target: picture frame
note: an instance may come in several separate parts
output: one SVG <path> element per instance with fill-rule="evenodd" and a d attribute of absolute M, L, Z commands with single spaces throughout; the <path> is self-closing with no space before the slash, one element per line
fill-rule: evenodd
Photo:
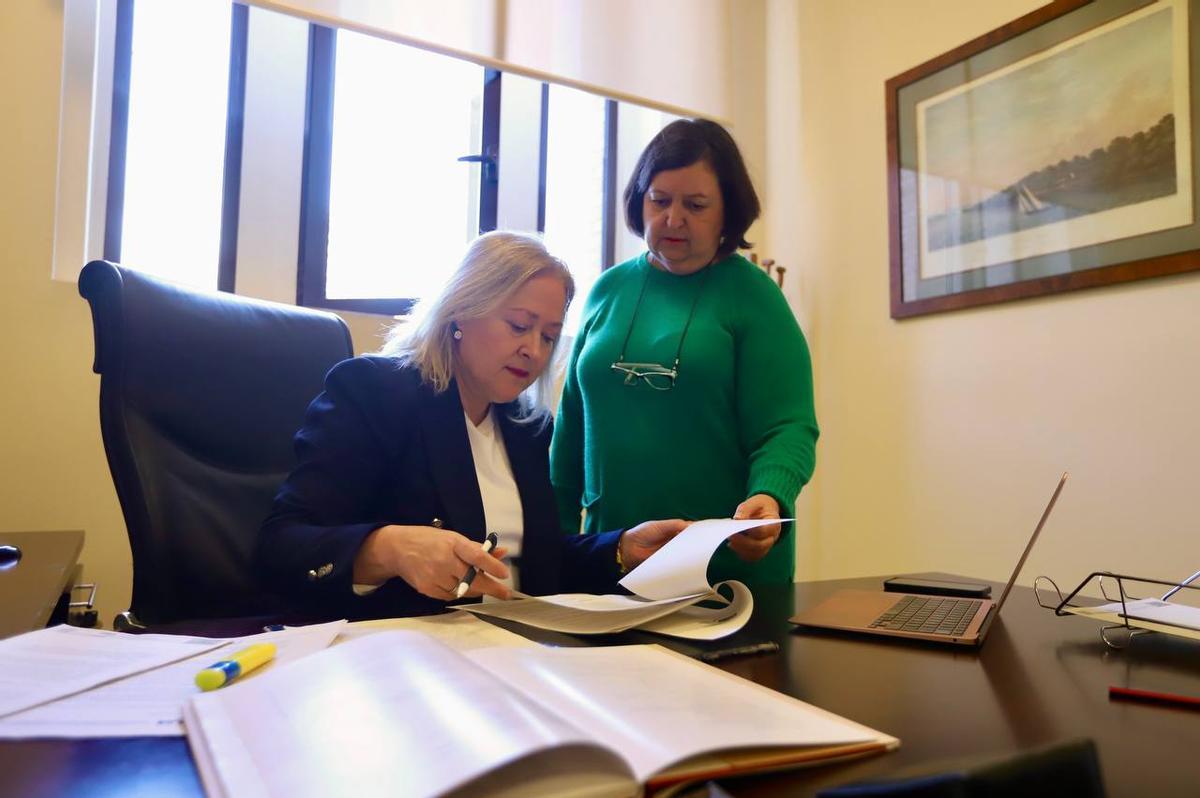
<path fill-rule="evenodd" d="M 1195 122 L 1200 61 L 1190 56 L 1200 0 L 1057 0 L 886 81 L 887 149 L 891 317 L 898 319 L 1185 272 L 1200 270 L 1200 206 L 1195 197 L 1200 138 Z"/>

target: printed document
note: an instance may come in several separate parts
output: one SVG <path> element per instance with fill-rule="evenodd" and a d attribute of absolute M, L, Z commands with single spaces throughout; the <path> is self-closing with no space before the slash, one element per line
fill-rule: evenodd
<path fill-rule="evenodd" d="M 165 635 L 138 635 L 60 625 L 20 635 L 0 641 L 0 717 L 89 689 L 122 678 L 213 650 L 223 644 L 223 640 Z"/>
<path fill-rule="evenodd" d="M 145 639 L 166 637 L 174 641 L 189 641 L 191 657 L 116 680 L 95 688 L 0 718 L 0 739 L 129 737 L 134 736 L 180 736 L 184 734 L 182 715 L 185 702 L 201 692 L 193 680 L 199 671 L 248 645 L 269 642 L 278 647 L 273 661 L 241 677 L 238 681 L 250 680 L 286 663 L 328 647 L 345 625 L 345 620 L 331 623 L 226 639 L 119 634 L 123 646 L 136 659 L 138 644 L 145 641 L 148 647 L 159 647 L 158 641 Z M 193 654 L 198 647 L 203 653 Z"/>
<path fill-rule="evenodd" d="M 536 597 L 518 594 L 513 600 L 458 606 L 466 612 L 516 621 L 537 628 L 575 634 L 604 634 L 637 628 L 677 637 L 710 640 L 729 635 L 745 626 L 753 610 L 753 596 L 742 583 L 729 581 L 710 586 L 706 575 L 709 562 L 716 549 L 732 535 L 781 520 L 749 520 L 713 519 L 693 523 L 623 578 L 619 584 L 636 595 L 562 594 Z"/>

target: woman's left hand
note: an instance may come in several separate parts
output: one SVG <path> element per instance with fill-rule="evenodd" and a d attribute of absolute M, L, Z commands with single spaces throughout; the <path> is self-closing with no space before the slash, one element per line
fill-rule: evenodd
<path fill-rule="evenodd" d="M 748 562 L 754 562 L 765 556 L 777 541 L 781 531 L 781 524 L 776 523 L 757 527 L 736 534 L 729 538 L 729 547 L 742 559 Z M 743 501 L 736 509 L 732 519 L 740 520 L 780 518 L 780 508 L 775 499 L 765 494 L 755 494 Z"/>

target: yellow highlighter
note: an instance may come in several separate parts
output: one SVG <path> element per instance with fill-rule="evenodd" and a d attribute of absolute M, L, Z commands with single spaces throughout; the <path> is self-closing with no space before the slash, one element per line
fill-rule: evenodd
<path fill-rule="evenodd" d="M 195 683 L 201 690 L 208 691 L 216 689 L 249 672 L 269 662 L 276 654 L 276 646 L 272 643 L 259 643 L 243 649 L 228 659 L 220 661 L 200 671 L 195 678 Z"/>

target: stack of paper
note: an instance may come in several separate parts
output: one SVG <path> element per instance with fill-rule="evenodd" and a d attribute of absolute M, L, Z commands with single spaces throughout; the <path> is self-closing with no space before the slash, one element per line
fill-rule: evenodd
<path fill-rule="evenodd" d="M 1109 623 L 1126 624 L 1130 626 L 1200 640 L 1200 609 L 1154 598 L 1128 600 L 1124 603 L 1114 602 L 1094 607 L 1065 607 L 1064 611 Z"/>
<path fill-rule="evenodd" d="M 36 631 L 0 642 L 0 739 L 37 738 L 80 738 L 146 736 L 182 736 L 182 709 L 187 700 L 200 692 L 193 682 L 197 672 L 246 645 L 270 641 L 278 647 L 275 661 L 241 678 L 249 680 L 278 666 L 328 647 L 346 623 L 340 622 L 227 639 L 156 635 L 135 635 L 62 626 Z"/>
<path fill-rule="evenodd" d="M 520 594 L 510 601 L 463 605 L 456 608 L 481 615 L 516 621 L 537 628 L 576 634 L 604 634 L 637 628 L 682 638 L 711 640 L 730 635 L 743 627 L 753 611 L 753 596 L 743 584 L 732 581 L 710 585 L 707 579 L 707 567 L 715 550 L 731 535 L 780 520 L 748 520 L 712 519 L 693 523 L 620 581 L 634 596 L 614 595 L 563 594 L 537 597 Z M 712 608 L 697 606 L 702 602 L 720 605 Z"/>

